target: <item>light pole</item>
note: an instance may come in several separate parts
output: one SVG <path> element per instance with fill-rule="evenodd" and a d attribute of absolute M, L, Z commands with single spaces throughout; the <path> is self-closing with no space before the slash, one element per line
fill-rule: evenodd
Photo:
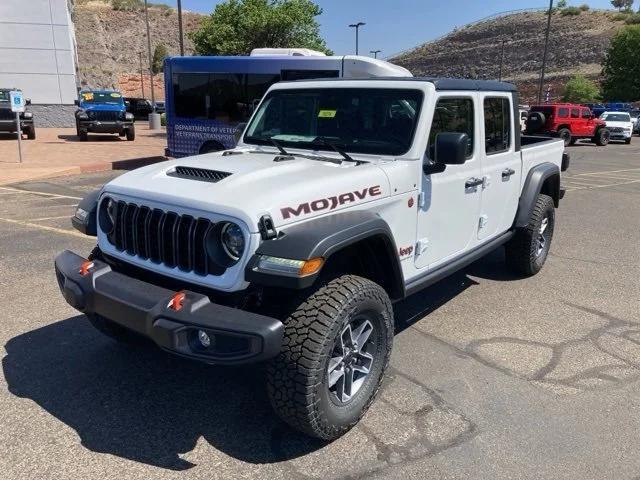
<path fill-rule="evenodd" d="M 152 108 L 152 112 L 155 113 L 155 105 L 154 86 L 152 64 L 151 46 L 150 33 L 150 29 L 148 15 L 148 11 L 147 0 L 144 0 L 144 5 L 146 28 L 149 65 L 150 83 Z"/>
<path fill-rule="evenodd" d="M 358 23 L 350 24 L 349 27 L 351 28 L 355 28 L 356 40 L 356 44 L 355 53 L 357 56 L 359 52 L 358 48 L 359 36 L 359 29 L 362 25 L 363 26 L 367 24 L 363 22 L 356 22 Z"/>
<path fill-rule="evenodd" d="M 142 98 L 144 98 L 145 97 L 144 90 L 143 68 L 142 59 L 142 51 L 140 51 L 139 54 L 140 70 L 140 74 Z"/>
<path fill-rule="evenodd" d="M 381 52 L 383 50 L 377 49 L 379 50 L 371 50 L 370 53 L 373 54 L 374 58 L 378 59 L 377 58 L 377 54 Z"/>
<path fill-rule="evenodd" d="M 184 56 L 184 51 L 183 32 L 182 15 L 182 11 L 181 0 L 177 0 L 178 23 L 179 36 L 180 56 Z"/>
<path fill-rule="evenodd" d="M 553 7 L 553 0 L 550 0 L 548 13 L 547 26 L 545 37 L 545 41 L 544 48 L 542 64 L 540 79 L 538 95 L 538 103 L 542 103 L 543 88 L 545 73 L 546 64 L 548 49 L 548 44 L 550 32 L 552 11 Z"/>
<path fill-rule="evenodd" d="M 504 39 L 502 40 L 501 51 L 500 65 L 499 72 L 499 81 L 502 81 L 503 70 L 504 58 L 505 45 L 505 41 Z"/>

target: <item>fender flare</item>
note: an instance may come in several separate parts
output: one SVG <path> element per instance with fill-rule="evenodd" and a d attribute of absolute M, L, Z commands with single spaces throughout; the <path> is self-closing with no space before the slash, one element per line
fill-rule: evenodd
<path fill-rule="evenodd" d="M 96 190 L 89 193 L 79 202 L 74 215 L 71 219 L 72 226 L 77 230 L 86 235 L 91 236 L 97 236 L 97 209 L 99 197 L 102 191 L 101 188 L 100 190 Z M 78 209 L 84 210 L 88 214 L 83 218 L 78 216 Z"/>
<path fill-rule="evenodd" d="M 529 171 L 522 190 L 514 223 L 514 227 L 522 228 L 527 225 L 533 211 L 536 200 L 542 189 L 543 185 L 547 179 L 556 176 L 557 180 L 554 182 L 552 195 L 556 209 L 559 205 L 560 191 L 560 170 L 558 166 L 549 162 L 545 162 L 534 167 Z"/>
<path fill-rule="evenodd" d="M 262 285 L 298 289 L 309 288 L 322 272 L 304 277 L 294 276 L 281 273 L 260 271 L 258 267 L 259 257 L 263 255 L 299 260 L 307 260 L 319 257 L 325 258 L 325 265 L 331 256 L 349 246 L 361 241 L 373 238 L 381 239 L 385 250 L 384 254 L 389 256 L 393 289 L 399 297 L 404 296 L 404 282 L 398 254 L 393 235 L 389 226 L 378 214 L 370 211 L 352 211 L 325 216 L 282 229 L 277 239 L 263 241 L 249 261 L 245 270 L 245 280 Z"/>

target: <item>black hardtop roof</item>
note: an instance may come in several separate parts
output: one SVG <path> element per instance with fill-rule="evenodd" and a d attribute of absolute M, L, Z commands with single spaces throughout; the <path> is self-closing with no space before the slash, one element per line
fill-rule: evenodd
<path fill-rule="evenodd" d="M 373 77 L 364 79 L 352 78 L 326 78 L 314 79 L 294 80 L 290 82 L 298 82 L 346 81 L 395 81 L 426 82 L 434 84 L 436 90 L 467 91 L 487 91 L 516 92 L 517 88 L 514 84 L 492 80 L 457 79 L 453 78 L 427 77 Z"/>

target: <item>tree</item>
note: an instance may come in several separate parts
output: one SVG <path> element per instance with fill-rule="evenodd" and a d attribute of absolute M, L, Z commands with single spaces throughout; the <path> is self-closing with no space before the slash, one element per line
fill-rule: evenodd
<path fill-rule="evenodd" d="M 602 73 L 603 79 L 602 85 L 604 98 L 609 100 L 634 101 L 640 98 L 640 25 L 628 25 L 618 31 L 612 39 L 604 61 Z"/>
<path fill-rule="evenodd" d="M 568 4 L 567 0 L 558 0 L 556 7 L 559 9 L 563 9 L 567 7 L 568 5 Z"/>
<path fill-rule="evenodd" d="M 322 9 L 310 0 L 228 0 L 217 5 L 213 13 L 203 21 L 199 29 L 190 34 L 197 55 L 248 55 L 253 48 L 309 48 L 331 54 L 319 32 L 319 25 L 315 18 L 322 13 Z"/>
<path fill-rule="evenodd" d="M 599 97 L 599 90 L 596 84 L 580 74 L 577 74 L 569 80 L 565 86 L 562 97 L 563 101 L 571 103 L 592 103 L 598 101 Z"/>
<path fill-rule="evenodd" d="M 631 10 L 634 0 L 611 0 L 611 4 L 620 11 L 624 10 L 627 11 Z"/>
<path fill-rule="evenodd" d="M 164 44 L 159 44 L 155 47 L 152 59 L 152 71 L 155 75 L 163 71 L 163 64 L 164 60 L 168 55 L 168 50 Z"/>

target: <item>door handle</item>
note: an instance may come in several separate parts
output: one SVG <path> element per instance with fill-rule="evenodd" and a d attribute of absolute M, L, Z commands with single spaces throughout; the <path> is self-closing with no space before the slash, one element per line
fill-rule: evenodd
<path fill-rule="evenodd" d="M 508 168 L 502 171 L 502 178 L 504 179 L 508 179 L 517 172 L 514 170 L 510 168 Z"/>
<path fill-rule="evenodd" d="M 481 185 L 485 182 L 483 178 L 472 177 L 468 179 L 467 179 L 465 183 L 465 189 L 468 189 L 476 187 Z"/>

